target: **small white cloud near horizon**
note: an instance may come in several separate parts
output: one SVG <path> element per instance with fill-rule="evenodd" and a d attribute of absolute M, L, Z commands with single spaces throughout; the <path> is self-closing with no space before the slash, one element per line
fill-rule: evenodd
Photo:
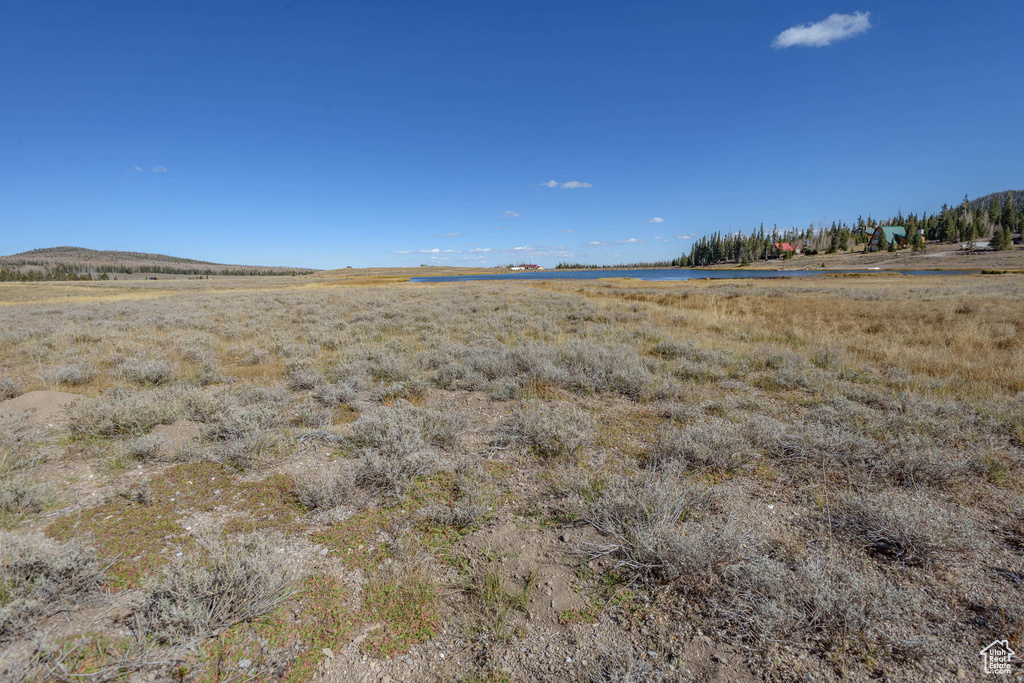
<path fill-rule="evenodd" d="M 573 180 L 562 183 L 554 179 L 540 185 L 550 188 L 576 189 L 583 188 L 591 188 L 594 186 L 590 183 Z"/>
<path fill-rule="evenodd" d="M 155 173 L 165 173 L 167 172 L 167 168 L 161 165 L 157 165 L 152 168 L 152 172 Z"/>
<path fill-rule="evenodd" d="M 400 254 L 410 254 L 413 252 L 410 250 L 398 250 L 393 253 Z"/>
<path fill-rule="evenodd" d="M 597 241 L 592 241 L 584 244 L 584 246 L 591 247 L 604 246 L 608 246 L 608 244 L 603 242 Z"/>
<path fill-rule="evenodd" d="M 502 216 L 506 218 L 515 218 L 520 217 L 520 214 L 514 211 L 509 210 L 502 212 Z"/>
<path fill-rule="evenodd" d="M 864 33 L 871 28 L 870 12 L 858 12 L 850 14 L 833 14 L 821 21 L 809 24 L 796 25 L 787 29 L 776 36 L 772 43 L 772 47 L 776 49 L 784 49 L 795 46 L 812 47 L 823 47 L 855 36 Z"/>
<path fill-rule="evenodd" d="M 675 235 L 676 239 L 685 240 L 689 239 L 693 239 L 693 236 L 687 235 Z"/>
<path fill-rule="evenodd" d="M 664 219 L 660 217 L 654 217 L 647 222 L 652 223 L 663 223 Z"/>

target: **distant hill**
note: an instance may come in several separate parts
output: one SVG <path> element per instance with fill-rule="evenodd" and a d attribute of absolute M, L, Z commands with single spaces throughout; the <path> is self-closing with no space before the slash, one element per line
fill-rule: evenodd
<path fill-rule="evenodd" d="M 86 275 L 152 273 L 182 275 L 274 275 L 307 274 L 316 271 L 302 268 L 222 264 L 157 254 L 106 250 L 102 251 L 70 246 L 62 246 L 32 250 L 7 256 L 0 256 L 0 269 L 27 274 L 32 273 L 47 279 L 54 276 L 69 275 Z"/>
<path fill-rule="evenodd" d="M 982 197 L 971 200 L 972 207 L 976 209 L 987 209 L 993 202 L 998 201 L 1002 204 L 1006 204 L 1008 200 L 1013 201 L 1020 210 L 1024 210 L 1024 190 L 1009 190 L 1011 191 L 998 192 L 992 193 Z"/>

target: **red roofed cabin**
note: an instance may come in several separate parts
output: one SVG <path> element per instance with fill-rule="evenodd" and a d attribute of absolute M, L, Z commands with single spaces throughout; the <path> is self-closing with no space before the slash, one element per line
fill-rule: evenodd
<path fill-rule="evenodd" d="M 773 243 L 773 245 L 778 251 L 783 252 L 787 252 L 798 253 L 800 251 L 791 244 L 787 242 L 782 242 L 778 243 Z"/>
<path fill-rule="evenodd" d="M 542 268 L 538 265 L 536 264 L 525 264 L 524 263 L 523 268 L 527 270 L 539 270 Z"/>

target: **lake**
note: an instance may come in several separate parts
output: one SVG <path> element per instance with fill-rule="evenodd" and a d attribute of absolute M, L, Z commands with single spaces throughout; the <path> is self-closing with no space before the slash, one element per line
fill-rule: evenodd
<path fill-rule="evenodd" d="M 588 280 L 603 278 L 631 278 L 646 281 L 676 281 L 696 279 L 735 279 L 758 278 L 810 277 L 830 273 L 897 273 L 911 275 L 944 275 L 963 274 L 970 271 L 914 270 L 899 271 L 895 270 L 787 270 L 716 270 L 684 269 L 610 270 L 588 270 L 566 271 L 554 270 L 532 271 L 503 274 L 491 274 L 415 277 L 411 278 L 411 282 L 432 282 L 436 283 L 487 280 L 544 280 L 555 279 Z"/>

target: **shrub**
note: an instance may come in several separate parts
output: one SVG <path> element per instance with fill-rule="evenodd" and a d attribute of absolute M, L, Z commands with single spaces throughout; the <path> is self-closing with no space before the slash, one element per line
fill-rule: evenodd
<path fill-rule="evenodd" d="M 161 644 L 176 644 L 216 635 L 235 624 L 256 618 L 270 611 L 289 595 L 288 585 L 290 578 L 283 555 L 277 552 L 270 541 L 260 535 L 252 534 L 228 543 L 208 544 L 206 557 L 191 557 L 171 565 L 135 612 L 135 623 L 140 636 L 147 636 Z"/>
<path fill-rule="evenodd" d="M 959 550 L 966 531 L 957 528 L 941 510 L 923 498 L 892 495 L 885 495 L 872 498 L 847 496 L 838 499 L 830 517 L 834 525 L 846 532 L 870 552 L 900 564 L 929 565 L 943 552 Z"/>
<path fill-rule="evenodd" d="M 339 463 L 306 472 L 295 478 L 295 490 L 298 501 L 309 510 L 329 510 L 344 504 L 350 500 L 354 491 L 355 480 L 352 471 Z"/>
<path fill-rule="evenodd" d="M 39 486 L 28 482 L 21 477 L 9 477 L 0 478 L 0 513 L 15 514 L 30 512 L 41 512 L 45 505 L 45 498 Z"/>
<path fill-rule="evenodd" d="M 40 538 L 29 538 L 11 534 L 0 534 L 0 640 L 7 640 L 19 633 L 31 619 L 91 593 L 98 593 L 103 580 L 103 566 L 97 558 L 94 549 L 74 540 L 62 544 Z"/>
<path fill-rule="evenodd" d="M 273 432 L 266 430 L 255 430 L 244 436 L 226 439 L 217 444 L 214 454 L 214 459 L 240 472 L 248 471 L 262 467 L 278 453 L 280 448 L 280 438 Z"/>
<path fill-rule="evenodd" d="M 161 387 L 148 391 L 114 391 L 102 397 L 92 400 L 76 402 L 68 408 L 70 432 L 76 437 L 97 436 L 104 437 L 142 435 L 158 424 L 169 424 L 180 418 L 205 420 L 218 413 L 222 408 L 215 399 L 204 394 L 196 388 Z"/>
<path fill-rule="evenodd" d="M 0 377 L 0 401 L 11 399 L 16 397 L 22 393 L 20 382 L 8 377 Z"/>
<path fill-rule="evenodd" d="M 140 385 L 160 385 L 166 383 L 172 378 L 174 370 L 173 364 L 166 360 L 147 360 L 139 358 L 132 358 L 124 361 L 118 367 L 119 374 L 127 380 Z"/>
<path fill-rule="evenodd" d="M 518 408 L 506 422 L 498 436 L 500 442 L 517 443 L 527 446 L 540 457 L 556 459 L 574 459 L 580 456 L 587 446 L 592 442 L 594 429 L 593 420 L 587 412 L 568 402 L 557 402 L 550 405 L 534 400 L 530 400 Z"/>
<path fill-rule="evenodd" d="M 707 503 L 707 493 L 693 486 L 681 487 L 673 482 L 651 476 L 630 481 L 618 480 L 602 488 L 584 507 L 584 518 L 594 527 L 611 538 L 611 543 L 590 549 L 594 556 L 611 554 L 618 557 L 618 566 L 627 568 L 639 574 L 658 574 L 673 578 L 684 568 L 699 564 L 696 554 L 699 550 L 693 543 L 686 541 L 681 526 L 694 510 Z"/>
<path fill-rule="evenodd" d="M 686 355 L 690 348 L 688 345 L 678 342 L 669 340 L 667 341 L 660 341 L 656 343 L 652 350 L 654 354 L 665 358 L 674 359 Z"/>
<path fill-rule="evenodd" d="M 95 376 L 96 372 L 92 366 L 87 364 L 69 364 L 54 367 L 47 373 L 46 377 L 51 383 L 75 386 L 87 383 Z"/>
<path fill-rule="evenodd" d="M 164 439 L 156 435 L 149 434 L 136 437 L 127 442 L 127 451 L 130 456 L 144 462 L 158 459 L 166 443 Z"/>
<path fill-rule="evenodd" d="M 299 403 L 294 409 L 292 423 L 315 430 L 320 430 L 329 426 L 332 418 L 332 413 L 330 409 L 319 402 L 311 398 L 307 398 Z"/>
<path fill-rule="evenodd" d="M 370 450 L 364 454 L 356 470 L 355 483 L 359 486 L 370 490 L 378 495 L 398 497 L 404 494 L 417 477 L 433 475 L 442 469 L 442 462 L 436 452 L 429 448 L 425 449 L 397 452 L 389 452 Z"/>
<path fill-rule="evenodd" d="M 308 365 L 300 364 L 289 367 L 287 382 L 289 388 L 294 391 L 306 390 L 313 389 L 322 379 L 321 375 Z"/>
<path fill-rule="evenodd" d="M 648 454 L 649 461 L 656 465 L 662 465 L 674 460 L 682 459 L 694 464 L 729 470 L 736 469 L 747 463 L 753 455 L 749 442 L 740 435 L 738 426 L 723 419 L 713 419 L 687 427 L 667 427 L 660 432 Z"/>
<path fill-rule="evenodd" d="M 354 384 L 348 381 L 344 381 L 336 383 L 317 386 L 312 396 L 325 405 L 330 406 L 341 405 L 358 406 L 360 402 L 359 392 Z"/>

